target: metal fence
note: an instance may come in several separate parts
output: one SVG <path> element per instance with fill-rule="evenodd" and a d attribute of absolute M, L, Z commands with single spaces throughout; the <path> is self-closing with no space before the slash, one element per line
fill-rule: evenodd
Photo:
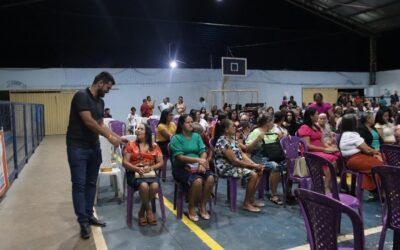
<path fill-rule="evenodd" d="M 21 171 L 31 155 L 42 140 L 45 134 L 44 131 L 44 105 L 40 104 L 20 103 L 0 101 L 0 127 L 3 128 L 5 136 L 6 152 L 8 172 L 8 176 L 10 183 L 16 178 L 18 177 L 18 173 Z"/>

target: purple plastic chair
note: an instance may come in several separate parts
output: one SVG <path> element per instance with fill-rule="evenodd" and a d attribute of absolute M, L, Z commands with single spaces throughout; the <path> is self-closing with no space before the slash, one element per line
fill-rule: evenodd
<path fill-rule="evenodd" d="M 400 168 L 392 166 L 377 166 L 372 169 L 374 180 L 377 185 L 380 196 L 381 203 L 382 207 L 382 219 L 383 227 L 381 233 L 379 244 L 379 249 L 383 249 L 387 229 L 389 228 L 394 231 L 394 236 L 393 249 L 399 249 L 400 245 L 400 186 L 398 182 L 400 177 Z M 382 190 L 385 195 L 385 198 L 381 197 Z M 377 176 L 379 179 L 378 181 Z"/>
<path fill-rule="evenodd" d="M 121 136 L 125 135 L 126 127 L 125 123 L 120 121 L 114 120 L 115 121 L 110 121 L 109 126 L 112 131 L 118 135 Z"/>
<path fill-rule="evenodd" d="M 342 213 L 347 214 L 352 223 L 354 238 L 354 249 L 359 250 L 364 250 L 364 230 L 362 218 L 351 208 L 336 200 L 319 193 L 304 189 L 296 189 L 295 194 L 298 198 L 302 214 L 304 218 L 308 237 L 311 250 L 348 249 L 350 248 L 338 248 L 337 239 L 338 224 L 337 221 L 340 220 Z"/>
<path fill-rule="evenodd" d="M 380 146 L 382 147 L 380 148 L 383 156 L 384 162 L 387 165 L 400 167 L 400 146 L 398 145 L 391 145 L 385 144 Z"/>
<path fill-rule="evenodd" d="M 130 185 L 127 185 L 127 225 L 130 227 L 132 227 L 132 213 L 133 207 L 134 193 L 138 190 L 134 190 Z M 166 221 L 165 208 L 162 189 L 160 184 L 159 182 L 159 187 L 158 192 L 160 209 L 161 211 L 162 221 L 164 222 Z M 156 213 L 155 199 L 153 199 L 152 202 L 152 208 L 154 213 Z"/>
<path fill-rule="evenodd" d="M 156 136 L 157 130 L 157 125 L 159 121 L 158 119 L 148 119 L 147 122 L 151 129 L 153 134 Z"/>
<path fill-rule="evenodd" d="M 338 187 L 336 178 L 336 172 L 334 167 L 332 163 L 324 158 L 312 153 L 305 153 L 304 155 L 310 175 L 312 184 L 311 186 L 311 190 L 327 196 L 332 198 L 350 207 L 358 212 L 362 219 L 362 202 L 356 197 L 347 194 L 343 194 L 338 192 Z M 324 180 L 323 166 L 327 166 L 331 175 L 331 189 L 332 193 L 325 193 Z M 340 223 L 337 228 L 340 230 Z"/>
<path fill-rule="evenodd" d="M 287 200 L 288 184 L 290 180 L 298 184 L 300 188 L 304 188 L 308 189 L 310 181 L 311 181 L 309 177 L 298 177 L 293 174 L 294 170 L 295 160 L 301 156 L 303 152 L 307 152 L 308 150 L 306 143 L 299 137 L 295 136 L 284 136 L 280 141 L 283 150 L 285 154 L 285 157 L 287 161 L 287 172 L 286 183 L 284 187 L 283 205 L 285 208 Z"/>

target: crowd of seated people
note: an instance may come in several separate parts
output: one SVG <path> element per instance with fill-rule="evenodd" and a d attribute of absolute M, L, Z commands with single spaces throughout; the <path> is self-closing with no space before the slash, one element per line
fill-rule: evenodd
<path fill-rule="evenodd" d="M 263 150 L 263 145 L 275 143 L 285 136 L 300 136 L 305 142 L 309 151 L 326 159 L 335 165 L 340 157 L 344 157 L 348 168 L 364 173 L 363 188 L 375 192 L 376 188 L 370 176 L 372 166 L 383 164 L 379 151 L 382 144 L 394 144 L 400 142 L 400 127 L 399 102 L 391 101 L 391 107 L 385 107 L 384 103 L 359 97 L 350 99 L 346 96 L 341 96 L 336 103 L 331 104 L 324 101 L 322 93 L 314 93 L 314 102 L 300 108 L 292 96 L 288 99 L 284 97 L 278 112 L 272 107 L 266 108 L 262 106 L 249 111 L 234 109 L 227 103 L 220 109 L 214 104 L 208 113 L 204 98 L 200 98 L 199 109 L 193 109 L 186 115 L 186 105 L 181 96 L 175 105 L 169 103 L 169 98 L 164 98 L 163 103 L 158 106 L 162 112 L 156 129 L 155 144 L 149 136 L 150 128 L 142 124 L 135 113 L 136 109 L 132 107 L 128 117 L 128 130 L 137 135 L 137 141 L 128 145 L 125 150 L 124 165 L 128 172 L 143 174 L 151 170 L 158 169 L 163 165 L 162 154 L 171 158 L 173 179 L 187 189 L 188 213 L 190 220 L 198 221 L 200 217 L 206 220 L 210 219 L 210 214 L 206 208 L 206 204 L 211 197 L 216 174 L 225 177 L 238 177 L 246 180 L 246 190 L 242 208 L 251 212 L 259 212 L 264 203 L 255 199 L 255 193 L 265 170 L 269 175 L 270 201 L 278 205 L 283 205 L 278 190 L 280 178 L 280 171 L 285 168 L 285 162 L 276 162 L 269 159 Z M 142 204 L 139 214 L 139 225 L 157 223 L 149 208 L 149 202 L 157 192 L 159 183 L 157 178 L 144 181 L 135 180 L 131 175 L 128 184 L 139 190 Z M 330 193 L 330 173 L 326 166 L 322 166 L 325 177 L 325 191 Z M 144 111 L 152 112 L 154 104 L 149 96 L 144 102 Z M 153 162 L 144 164 L 146 157 L 153 157 Z M 336 134 L 341 134 L 340 141 L 336 140 Z M 137 161 L 139 156 L 144 158 L 141 162 Z M 210 137 L 214 144 L 210 146 Z"/>

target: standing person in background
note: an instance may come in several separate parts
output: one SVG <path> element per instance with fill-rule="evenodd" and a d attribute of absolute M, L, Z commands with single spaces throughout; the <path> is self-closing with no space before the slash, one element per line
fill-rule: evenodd
<path fill-rule="evenodd" d="M 323 102 L 323 95 L 320 93 L 315 93 L 313 97 L 315 103 L 312 104 L 307 107 L 310 107 L 315 109 L 319 112 L 317 113 L 323 113 L 327 114 L 329 120 L 333 119 L 334 115 L 332 110 L 332 106 L 331 104 L 327 102 Z"/>
<path fill-rule="evenodd" d="M 136 109 L 135 107 L 131 107 L 131 110 L 127 117 L 128 123 L 128 131 L 130 134 L 134 134 L 134 131 L 137 125 L 137 123 L 141 121 L 141 117 L 136 115 Z"/>
<path fill-rule="evenodd" d="M 204 97 L 200 97 L 199 100 L 199 109 L 205 108 L 206 109 L 207 108 L 207 104 Z"/>
<path fill-rule="evenodd" d="M 163 97 L 163 102 L 158 105 L 158 108 L 160 112 L 165 111 L 163 110 L 168 109 L 172 111 L 174 109 L 174 105 L 173 104 L 169 102 L 169 97 L 165 97 L 164 99 Z"/>
<path fill-rule="evenodd" d="M 381 94 L 380 99 L 378 103 L 381 109 L 382 108 L 387 106 L 387 101 L 385 99 L 384 95 L 382 95 Z"/>
<path fill-rule="evenodd" d="M 282 100 L 281 105 L 286 107 L 287 106 L 288 106 L 287 96 L 283 96 Z"/>
<path fill-rule="evenodd" d="M 183 98 L 184 97 L 180 96 L 179 95 L 177 103 L 175 104 L 175 108 L 178 115 L 180 115 L 184 114 L 186 110 L 186 106 L 183 100 Z"/>
<path fill-rule="evenodd" d="M 142 104 L 140 108 L 141 114 L 141 116 L 147 118 L 151 116 L 151 115 L 150 111 L 151 112 L 146 99 L 143 99 L 142 102 Z"/>
<path fill-rule="evenodd" d="M 156 100 L 152 101 L 150 96 L 147 96 L 146 99 L 147 105 L 149 109 L 150 115 L 148 116 L 152 116 L 154 111 L 155 105 L 155 101 Z"/>
<path fill-rule="evenodd" d="M 71 173 L 72 189 L 72 194 L 74 209 L 80 228 L 80 234 L 81 238 L 86 239 L 90 238 L 91 230 L 90 225 L 105 227 L 106 223 L 97 219 L 93 214 L 93 208 L 96 191 L 96 187 L 99 169 L 102 160 L 99 138 L 99 134 L 108 139 L 111 144 L 118 147 L 122 142 L 126 143 L 118 135 L 114 133 L 103 124 L 104 104 L 103 98 L 110 90 L 115 83 L 111 74 L 107 72 L 102 72 L 95 77 L 91 86 L 84 90 L 78 91 L 72 99 L 68 126 L 66 138 L 67 148 L 67 155 Z"/>
<path fill-rule="evenodd" d="M 393 99 L 394 103 L 398 103 L 399 102 L 399 98 L 397 90 L 395 90 L 393 95 L 390 96 L 392 102 Z"/>
<path fill-rule="evenodd" d="M 292 105 L 292 109 L 293 108 L 297 107 L 297 102 L 295 101 L 293 96 L 290 96 L 290 98 L 288 102 L 288 104 L 291 104 Z"/>
<path fill-rule="evenodd" d="M 112 116 L 110 112 L 110 109 L 109 108 L 105 108 L 104 113 L 104 118 L 112 118 Z"/>

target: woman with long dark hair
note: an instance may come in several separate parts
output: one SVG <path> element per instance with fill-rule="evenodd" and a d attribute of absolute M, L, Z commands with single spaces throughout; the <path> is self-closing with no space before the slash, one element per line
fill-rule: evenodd
<path fill-rule="evenodd" d="M 157 221 L 156 217 L 153 213 L 150 203 L 158 192 L 159 185 L 159 181 L 156 175 L 144 178 L 145 174 L 149 174 L 162 167 L 163 163 L 163 159 L 161 150 L 157 144 L 153 143 L 152 138 L 152 133 L 151 129 L 147 124 L 139 123 L 135 132 L 137 137 L 136 141 L 130 141 L 125 149 L 123 160 L 123 165 L 127 172 L 127 183 L 136 190 L 139 190 L 139 194 L 141 199 L 141 207 L 138 215 L 140 227 L 148 224 L 152 225 L 156 225 Z"/>
<path fill-rule="evenodd" d="M 260 207 L 264 206 L 265 204 L 261 202 L 257 202 L 254 197 L 258 185 L 262 177 L 264 167 L 263 165 L 254 163 L 248 156 L 241 151 L 235 138 L 235 129 L 233 121 L 227 119 L 223 119 L 216 124 L 214 137 L 215 149 L 215 162 L 217 171 L 220 176 L 226 177 L 245 178 L 249 178 L 247 185 L 245 198 L 243 204 L 243 209 L 252 212 L 260 212 Z"/>
<path fill-rule="evenodd" d="M 294 136 L 296 133 L 299 127 L 299 125 L 296 120 L 295 114 L 293 111 L 289 110 L 286 114 L 284 123 L 283 124 L 284 126 L 287 130 L 289 134 L 289 135 Z"/>
<path fill-rule="evenodd" d="M 380 150 L 380 146 L 383 144 L 383 140 L 377 130 L 374 126 L 374 119 L 373 112 L 366 112 L 366 113 L 362 115 L 359 122 L 357 127 L 357 131 L 364 140 L 367 145 L 372 148 L 376 150 Z"/>
<path fill-rule="evenodd" d="M 210 220 L 210 215 L 206 208 L 207 201 L 209 200 L 214 184 L 214 176 L 210 171 L 207 159 L 206 148 L 199 133 L 193 133 L 193 118 L 185 113 L 179 117 L 176 133 L 173 137 L 170 144 L 173 175 L 175 180 L 188 188 L 188 201 L 189 205 L 188 210 L 189 219 L 193 221 L 198 221 L 199 219 L 195 209 L 195 206 L 199 199 L 199 213 L 202 218 L 206 220 Z"/>
<path fill-rule="evenodd" d="M 157 130 L 156 141 L 157 143 L 160 147 L 162 151 L 163 155 L 168 156 L 168 151 L 167 147 L 171 137 L 175 134 L 176 130 L 176 125 L 173 121 L 174 116 L 171 109 L 166 109 L 162 111 L 160 119 L 157 125 Z"/>
<path fill-rule="evenodd" d="M 353 114 L 347 114 L 343 116 L 341 130 L 341 137 L 339 146 L 342 154 L 346 161 L 347 166 L 351 169 L 364 173 L 365 178 L 363 177 L 362 187 L 370 191 L 374 191 L 376 187 L 372 179 L 371 172 L 372 167 L 383 164 L 379 150 L 374 149 L 367 145 L 362 137 L 356 132 L 357 122 L 357 117 Z"/>
<path fill-rule="evenodd" d="M 308 147 L 309 151 L 326 159 L 335 164 L 338 159 L 340 155 L 338 149 L 335 145 L 331 146 L 327 145 L 323 140 L 321 128 L 317 124 L 319 115 L 318 111 L 314 108 L 307 108 L 304 114 L 304 122 L 301 126 L 298 131 L 298 135 L 303 138 L 306 143 Z M 328 168 L 324 167 L 325 181 L 325 186 L 326 192 L 330 192 L 330 179 L 331 177 Z"/>
<path fill-rule="evenodd" d="M 375 127 L 380 135 L 383 139 L 385 144 L 392 144 L 396 142 L 395 135 L 394 137 L 394 132 L 395 128 L 393 124 L 391 110 L 386 107 L 382 107 L 384 108 L 380 108 L 376 114 L 375 119 Z"/>

